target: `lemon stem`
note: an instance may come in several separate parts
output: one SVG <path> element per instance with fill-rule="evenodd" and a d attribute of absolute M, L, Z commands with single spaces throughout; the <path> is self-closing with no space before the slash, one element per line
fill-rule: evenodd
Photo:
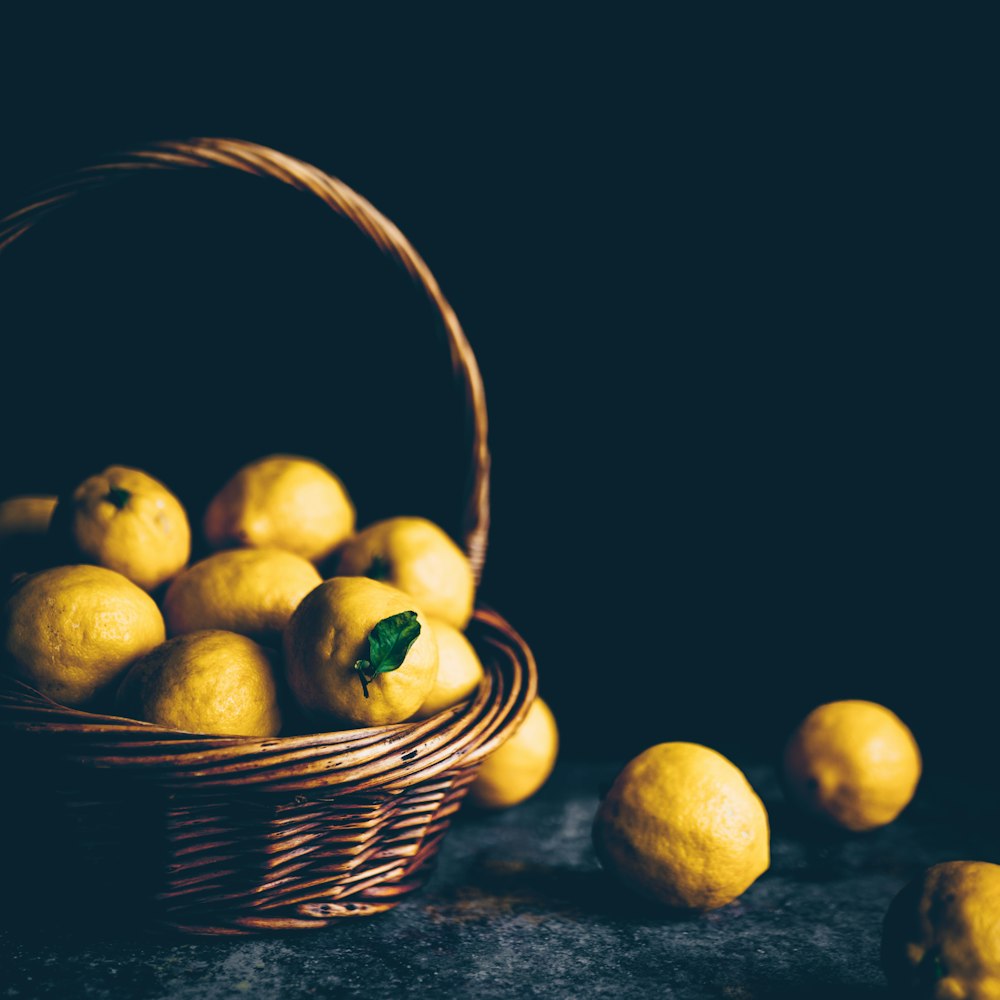
<path fill-rule="evenodd" d="M 110 502 L 119 510 L 123 510 L 131 496 L 130 492 L 119 487 L 111 486 L 104 499 Z"/>
<path fill-rule="evenodd" d="M 354 666 L 361 680 L 365 699 L 369 697 L 368 686 L 379 674 L 395 671 L 402 665 L 409 649 L 420 633 L 421 627 L 415 611 L 409 610 L 383 619 L 376 624 L 369 634 L 369 659 L 358 659 Z"/>
<path fill-rule="evenodd" d="M 368 683 L 369 679 L 375 679 L 366 677 L 366 670 L 370 669 L 372 664 L 367 660 L 358 660 L 355 664 L 355 669 L 358 673 L 363 689 L 364 698 L 369 698 L 368 687 Z"/>

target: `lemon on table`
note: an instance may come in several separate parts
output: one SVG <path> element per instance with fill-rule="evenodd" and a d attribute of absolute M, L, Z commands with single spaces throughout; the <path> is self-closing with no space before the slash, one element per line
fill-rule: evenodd
<path fill-rule="evenodd" d="M 265 642 L 276 639 L 303 598 L 323 580 L 312 563 L 298 555 L 280 549 L 234 549 L 216 553 L 184 570 L 171 584 L 164 598 L 164 614 L 170 635 L 208 629 L 220 629 L 240 633 Z"/>
<path fill-rule="evenodd" d="M 409 596 L 387 585 L 364 577 L 334 577 L 315 589 L 301 602 L 284 632 L 285 670 L 292 696 L 310 719 L 323 724 L 347 723 L 352 726 L 377 726 L 401 722 L 413 716 L 432 689 L 438 672 L 438 649 L 426 616 Z"/>
<path fill-rule="evenodd" d="M 51 699 L 69 707 L 88 707 L 113 685 L 132 662 L 165 640 L 164 620 L 151 596 L 120 574 L 102 567 L 81 565 L 52 568 L 21 579 L 6 603 L 0 625 L 4 656 L 14 674 Z"/>
<path fill-rule="evenodd" d="M 787 786 L 793 796 L 809 811 L 849 830 L 859 832 L 883 826 L 893 821 L 912 799 L 921 774 L 921 756 L 916 742 L 908 728 L 892 711 L 876 703 L 860 700 L 844 700 L 822 705 L 810 712 L 791 737 L 784 751 L 783 767 Z"/>
<path fill-rule="evenodd" d="M 431 521 L 417 517 L 395 517 L 370 525 L 346 542 L 339 555 L 337 574 L 344 576 L 365 576 L 388 583 L 415 598 L 428 614 L 463 630 L 471 617 L 475 588 L 473 574 L 466 556 L 446 533 Z"/>
<path fill-rule="evenodd" d="M 147 591 L 152 591 L 176 575 L 187 562 L 190 555 L 191 535 L 187 515 L 177 498 L 160 482 L 142 471 L 122 466 L 111 466 L 83 481 L 66 501 L 60 501 L 53 518 L 52 529 L 60 535 L 67 532 L 74 554 L 85 560 L 120 573 Z"/>
<path fill-rule="evenodd" d="M 118 710 L 127 716 L 170 728 L 199 734 L 270 737 L 279 734 L 282 721 L 278 701 L 275 673 L 275 654 L 245 636 L 221 630 L 205 630 L 186 634 L 167 641 L 136 662 L 125 676 L 118 693 Z"/>
<path fill-rule="evenodd" d="M 705 746 L 684 742 L 668 742 L 651 747 L 627 764 L 600 805 L 594 824 L 594 840 L 601 863 L 636 892 L 672 907 L 705 910 L 721 907 L 741 895 L 769 866 L 769 827 L 766 809 L 741 771 L 721 754 Z"/>
<path fill-rule="evenodd" d="M 464 634 L 447 623 L 432 618 L 427 620 L 438 646 L 439 664 L 436 683 L 415 715 L 414 719 L 425 719 L 473 696 L 484 675 L 482 664 L 474 648 Z"/>
<path fill-rule="evenodd" d="M 890 906 L 883 925 L 882 963 L 891 986 L 903 995 L 938 1000 L 997 1000 L 1000 996 L 1000 866 L 986 862 L 956 861 L 933 865 L 903 889 Z"/>
<path fill-rule="evenodd" d="M 520 726 L 509 739 L 483 761 L 476 778 L 469 790 L 470 799 L 481 807 L 495 809 L 511 807 L 527 799 L 541 788 L 553 770 L 557 756 L 559 743 L 557 726 L 551 710 L 541 698 L 536 698 Z"/>
<path fill-rule="evenodd" d="M 273 455 L 256 460 L 240 469 L 211 501 L 204 516 L 204 534 L 212 548 L 251 547 L 276 547 L 295 553 L 315 563 L 322 562 L 355 528 L 355 509 L 341 481 L 327 468 L 314 460 L 290 455 Z"/>

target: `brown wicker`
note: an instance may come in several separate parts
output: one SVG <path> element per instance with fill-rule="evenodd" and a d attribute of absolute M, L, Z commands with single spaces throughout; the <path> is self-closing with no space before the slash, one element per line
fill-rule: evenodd
<path fill-rule="evenodd" d="M 181 733 L 145 723 L 65 708 L 8 676 L 0 680 L 0 737 L 5 761 L 30 762 L 8 793 L 16 798 L 10 816 L 34 816 L 48 851 L 64 852 L 93 876 L 91 884 L 130 890 L 135 919 L 194 933 L 234 934 L 324 927 L 337 918 L 386 911 L 422 884 L 449 824 L 482 760 L 516 730 L 535 696 L 538 675 L 530 649 L 497 612 L 479 607 L 469 630 L 486 666 L 486 678 L 474 700 L 424 721 L 378 728 L 274 738 L 212 737 Z M 475 358 L 456 317 L 424 262 L 394 225 L 346 185 L 314 167 L 265 147 L 237 140 L 204 139 L 150 144 L 81 170 L 0 220 L 0 251 L 59 206 L 87 191 L 147 169 L 229 168 L 280 181 L 310 193 L 347 218 L 404 267 L 441 314 L 455 374 L 464 386 L 473 449 L 463 539 L 478 580 L 485 556 L 489 517 L 489 459 L 484 391 Z"/>

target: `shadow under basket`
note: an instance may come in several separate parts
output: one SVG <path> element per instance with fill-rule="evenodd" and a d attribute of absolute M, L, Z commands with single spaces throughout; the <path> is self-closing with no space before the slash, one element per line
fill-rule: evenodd
<path fill-rule="evenodd" d="M 134 928 L 152 925 L 191 933 L 231 934 L 322 928 L 339 918 L 388 910 L 424 884 L 448 827 L 482 761 L 516 731 L 536 695 L 537 671 L 529 647 L 498 613 L 479 607 L 468 630 L 486 671 L 475 699 L 423 721 L 376 728 L 273 738 L 211 737 L 182 733 L 141 722 L 65 708 L 12 678 L 0 676 L 0 788 L 6 808 L 0 834 L 8 867 L 2 898 L 14 921 L 68 921 L 77 928 L 107 922 Z M 196 139 L 150 144 L 75 172 L 0 219 L 0 251 L 8 247 L 55 210 L 93 189 L 163 170 L 229 170 L 292 186 L 351 222 L 407 273 L 436 309 L 462 398 L 470 451 L 464 519 L 455 536 L 460 539 L 478 581 L 485 557 L 489 518 L 489 459 L 485 400 L 478 366 L 458 321 L 425 263 L 395 226 L 342 182 L 280 152 L 240 140 Z"/>
<path fill-rule="evenodd" d="M 45 910 L 72 909 L 75 921 L 89 913 L 193 933 L 232 934 L 325 927 L 338 917 L 371 915 L 391 908 L 425 883 L 442 839 L 482 760 L 502 743 L 535 697 L 536 672 L 530 649 L 504 619 L 492 610 L 477 609 L 469 633 L 484 662 L 486 677 L 474 700 L 423 721 L 392 726 L 267 739 L 195 736 L 132 720 L 86 713 L 59 706 L 16 680 L 4 676 L 0 690 L 0 726 L 6 785 L 8 857 L 15 859 L 17 889 L 46 896 Z"/>

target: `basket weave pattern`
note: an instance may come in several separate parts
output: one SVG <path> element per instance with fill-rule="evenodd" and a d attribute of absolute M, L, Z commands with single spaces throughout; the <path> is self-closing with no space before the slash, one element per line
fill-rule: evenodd
<path fill-rule="evenodd" d="M 498 612 L 477 608 L 469 633 L 484 663 L 486 677 L 473 700 L 423 721 L 376 728 L 273 738 L 196 736 L 132 720 L 61 707 L 12 677 L 0 679 L 0 735 L 5 759 L 32 762 L 12 794 L 21 813 L 43 815 L 101 882 L 129 887 L 142 912 L 135 917 L 194 933 L 234 934 L 325 927 L 337 918 L 385 911 L 422 885 L 448 826 L 479 766 L 520 724 L 536 694 L 537 673 L 530 649 Z M 200 139 L 149 145 L 79 171 L 0 220 L 0 251 L 57 208 L 89 190 L 149 170 L 200 168 L 234 169 L 284 182 L 313 195 L 353 223 L 405 269 L 440 313 L 456 378 L 463 384 L 471 451 L 468 498 L 461 536 L 478 580 L 485 557 L 489 518 L 489 459 L 484 391 L 474 356 L 457 320 L 426 265 L 395 226 L 343 183 L 309 165 L 268 148 L 236 140 Z"/>

